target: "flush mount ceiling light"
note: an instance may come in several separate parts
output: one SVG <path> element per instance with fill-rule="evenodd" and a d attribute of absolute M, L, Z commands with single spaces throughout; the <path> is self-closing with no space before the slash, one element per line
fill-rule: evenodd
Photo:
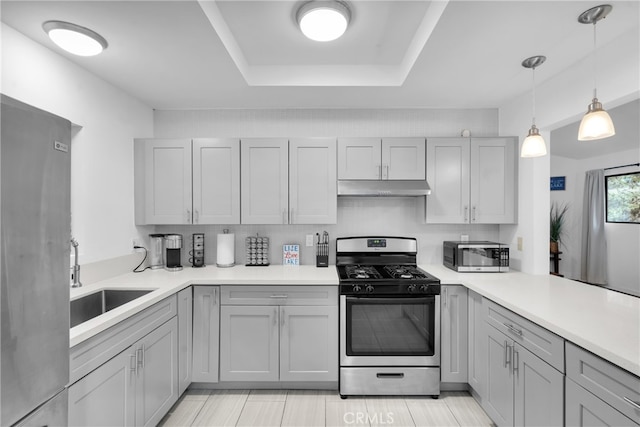
<path fill-rule="evenodd" d="M 107 41 L 97 33 L 87 28 L 71 23 L 60 21 L 47 21 L 42 26 L 53 42 L 63 49 L 73 54 L 81 56 L 93 56 L 102 52 L 108 45 Z"/>
<path fill-rule="evenodd" d="M 310 39 L 316 41 L 331 41 L 336 39 L 343 35 L 347 28 L 351 17 L 350 11 L 346 3 L 335 0 L 312 0 L 302 5 L 298 10 L 296 16 L 297 22 L 303 34 Z"/>
<path fill-rule="evenodd" d="M 579 22 L 585 24 L 593 24 L 593 42 L 594 46 L 593 53 L 594 83 L 593 98 L 587 112 L 583 117 L 579 127 L 578 140 L 582 141 L 595 140 L 609 137 L 615 135 L 615 129 L 612 121 L 609 115 L 603 108 L 602 104 L 598 101 L 596 88 L 597 76 L 596 43 L 596 25 L 598 21 L 605 18 L 612 9 L 612 6 L 607 4 L 594 7 L 580 14 L 578 18 Z"/>
<path fill-rule="evenodd" d="M 539 157 L 547 154 L 546 144 L 543 138 L 539 133 L 538 129 L 535 124 L 535 68 L 541 65 L 545 62 L 546 58 L 545 56 L 533 56 L 524 60 L 521 65 L 526 68 L 532 69 L 532 125 L 523 143 L 521 150 L 521 157 Z"/>

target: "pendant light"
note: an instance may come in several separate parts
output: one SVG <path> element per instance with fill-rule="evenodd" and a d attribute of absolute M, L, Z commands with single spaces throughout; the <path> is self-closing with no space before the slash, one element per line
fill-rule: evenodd
<path fill-rule="evenodd" d="M 523 142 L 521 150 L 521 157 L 539 157 L 547 154 L 546 144 L 543 138 L 539 133 L 538 129 L 535 124 L 535 68 L 539 66 L 545 62 L 546 58 L 545 56 L 533 56 L 524 60 L 521 65 L 526 68 L 532 69 L 532 125 L 528 132 L 527 136 Z"/>
<path fill-rule="evenodd" d="M 609 115 L 603 108 L 602 104 L 598 101 L 596 88 L 597 76 L 596 45 L 596 25 L 598 21 L 605 18 L 612 9 L 611 5 L 606 4 L 591 8 L 582 13 L 578 18 L 579 22 L 585 24 L 593 24 L 593 36 L 594 50 L 593 54 L 594 80 L 594 85 L 593 98 L 587 112 L 583 117 L 579 127 L 578 140 L 582 141 L 595 140 L 609 137 L 615 135 L 615 129 L 612 121 Z"/>
<path fill-rule="evenodd" d="M 335 40 L 343 35 L 349 24 L 351 16 L 350 10 L 346 3 L 336 0 L 313 0 L 301 5 L 296 14 L 296 18 L 299 26 L 303 34 L 311 40 L 323 42 Z"/>

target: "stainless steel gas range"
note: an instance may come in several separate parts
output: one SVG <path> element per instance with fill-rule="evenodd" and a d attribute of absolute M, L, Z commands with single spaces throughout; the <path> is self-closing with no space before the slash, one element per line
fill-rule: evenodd
<path fill-rule="evenodd" d="M 337 239 L 336 263 L 339 276 L 340 298 L 340 394 L 343 398 L 350 395 L 430 395 L 436 398 L 440 392 L 440 280 L 417 267 L 417 242 L 415 238 L 397 237 L 348 237 Z"/>

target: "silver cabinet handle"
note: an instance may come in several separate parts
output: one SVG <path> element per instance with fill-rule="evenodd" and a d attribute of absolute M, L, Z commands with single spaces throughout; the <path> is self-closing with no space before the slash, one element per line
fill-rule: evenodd
<path fill-rule="evenodd" d="M 270 298 L 288 298 L 288 295 L 286 294 L 283 294 L 279 295 L 270 295 Z"/>
<path fill-rule="evenodd" d="M 130 354 L 130 372 L 136 374 L 137 376 L 137 352 L 133 354 Z"/>
<path fill-rule="evenodd" d="M 446 287 L 444 287 L 444 300 L 443 298 L 444 303 L 444 307 L 447 307 L 448 293 L 448 288 Z"/>
<path fill-rule="evenodd" d="M 199 223 L 199 211 L 196 209 L 194 212 L 194 223 L 197 224 Z"/>
<path fill-rule="evenodd" d="M 640 410 L 640 403 L 636 402 L 633 400 L 625 396 L 626 397 L 623 397 L 624 400 L 635 408 L 639 410 Z"/>
<path fill-rule="evenodd" d="M 389 166 L 390 165 L 386 164 L 384 166 L 384 173 L 382 178 L 386 180 L 390 179 L 389 178 Z"/>
<path fill-rule="evenodd" d="M 468 205 L 465 205 L 464 208 L 464 222 L 468 222 L 469 218 L 468 220 Z"/>
<path fill-rule="evenodd" d="M 515 328 L 512 324 L 508 324 L 504 323 L 502 324 L 511 332 L 519 336 L 522 336 L 523 334 L 522 330 Z"/>
<path fill-rule="evenodd" d="M 376 170 L 377 179 L 382 179 L 382 164 L 379 164 L 375 166 Z"/>
<path fill-rule="evenodd" d="M 186 211 L 186 223 L 189 224 L 192 222 L 191 213 L 191 212 L 188 208 Z"/>
<path fill-rule="evenodd" d="M 473 206 L 472 209 L 472 222 L 476 222 L 476 206 Z"/>
<path fill-rule="evenodd" d="M 280 315 L 281 327 L 284 328 L 285 324 L 285 310 L 286 309 L 282 308 L 280 310 Z"/>
<path fill-rule="evenodd" d="M 144 345 L 143 345 L 138 349 L 136 350 L 137 364 L 140 369 L 144 369 Z"/>
<path fill-rule="evenodd" d="M 516 374 L 516 372 L 519 372 L 519 354 L 514 345 L 512 350 L 513 352 L 513 360 L 512 369 L 514 374 Z"/>
<path fill-rule="evenodd" d="M 275 307 L 274 310 L 274 316 L 273 325 L 274 327 L 277 326 L 278 320 L 278 307 Z"/>
<path fill-rule="evenodd" d="M 214 306 L 217 305 L 218 301 L 217 296 L 217 289 L 215 286 L 213 289 L 213 304 Z"/>
<path fill-rule="evenodd" d="M 503 362 L 503 367 L 505 367 L 506 368 L 508 363 L 507 358 L 508 348 L 508 343 L 505 339 L 504 343 L 504 347 Z"/>
<path fill-rule="evenodd" d="M 504 367 L 506 368 L 507 366 L 512 364 L 512 352 L 513 350 L 511 345 L 507 342 L 509 341 L 505 341 L 505 360 Z"/>

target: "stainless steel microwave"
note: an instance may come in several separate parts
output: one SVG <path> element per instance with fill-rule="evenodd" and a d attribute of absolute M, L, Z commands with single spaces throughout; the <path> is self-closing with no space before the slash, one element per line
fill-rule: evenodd
<path fill-rule="evenodd" d="M 504 244 L 486 241 L 471 241 L 467 242 L 443 241 L 443 265 L 457 272 L 505 272 L 509 271 L 509 250 L 508 246 Z"/>

